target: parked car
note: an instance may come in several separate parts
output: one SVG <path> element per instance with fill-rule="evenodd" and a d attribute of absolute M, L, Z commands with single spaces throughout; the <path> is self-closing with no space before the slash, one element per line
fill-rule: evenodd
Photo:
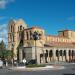
<path fill-rule="evenodd" d="M 33 59 L 27 62 L 26 61 L 26 65 L 32 64 L 36 64 L 36 60 Z"/>
<path fill-rule="evenodd" d="M 3 68 L 3 62 L 4 61 L 0 60 L 0 68 Z"/>

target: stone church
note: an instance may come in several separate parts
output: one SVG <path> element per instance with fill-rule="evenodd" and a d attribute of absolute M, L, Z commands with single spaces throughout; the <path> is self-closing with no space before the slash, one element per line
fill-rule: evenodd
<path fill-rule="evenodd" d="M 40 64 L 41 64 L 53 62 L 57 61 L 57 62 L 61 61 L 62 62 L 70 62 L 75 61 L 75 31 L 71 30 L 64 30 L 58 31 L 58 35 L 54 36 L 55 35 L 45 35 L 45 30 L 39 27 L 34 26 L 32 27 L 28 27 L 28 25 L 23 21 L 25 20 L 20 19 L 18 20 L 10 20 L 8 24 L 8 49 L 13 51 L 14 53 L 14 60 L 19 60 L 17 61 L 22 62 L 24 58 L 28 61 L 33 60 L 31 59 L 35 59 L 39 65 Z M 34 38 L 37 37 L 37 39 Z M 35 33 L 35 37 L 34 35 Z"/>

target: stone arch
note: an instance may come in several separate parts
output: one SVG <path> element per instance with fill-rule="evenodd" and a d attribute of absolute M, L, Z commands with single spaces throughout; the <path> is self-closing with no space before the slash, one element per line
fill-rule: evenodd
<path fill-rule="evenodd" d="M 45 58 L 45 62 L 48 63 L 47 59 L 48 57 L 48 50 L 46 48 Z"/>
<path fill-rule="evenodd" d="M 60 51 L 60 56 L 64 55 L 63 54 L 63 51 L 61 49 Z"/>
<path fill-rule="evenodd" d="M 66 56 L 66 50 L 64 50 L 63 53 L 64 56 Z"/>
<path fill-rule="evenodd" d="M 69 50 L 68 55 L 71 56 L 71 50 Z"/>
<path fill-rule="evenodd" d="M 71 56 L 72 54 L 70 49 L 68 52 L 69 60 L 70 63 L 71 61 Z"/>
<path fill-rule="evenodd" d="M 65 57 L 65 61 L 67 61 L 66 54 L 66 50 L 63 51 L 63 56 Z"/>
<path fill-rule="evenodd" d="M 72 61 L 74 61 L 74 50 L 72 50 Z"/>
<path fill-rule="evenodd" d="M 56 50 L 56 56 L 59 62 L 59 50 Z"/>
<path fill-rule="evenodd" d="M 40 63 L 42 63 L 43 59 L 43 54 L 41 52 L 40 57 Z"/>
<path fill-rule="evenodd" d="M 60 50 L 60 55 L 63 62 L 63 50 Z"/>
<path fill-rule="evenodd" d="M 56 57 L 58 57 L 58 52 L 60 51 L 56 50 Z"/>
<path fill-rule="evenodd" d="M 51 49 L 49 52 L 50 62 L 51 60 L 51 59 L 53 55 L 53 51 Z"/>

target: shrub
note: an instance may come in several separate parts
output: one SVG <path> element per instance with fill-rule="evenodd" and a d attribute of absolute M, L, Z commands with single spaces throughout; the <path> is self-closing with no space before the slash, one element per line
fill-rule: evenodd
<path fill-rule="evenodd" d="M 38 64 L 40 65 L 36 64 L 30 64 L 25 67 L 27 67 L 31 68 L 36 67 L 45 67 L 45 64 Z"/>

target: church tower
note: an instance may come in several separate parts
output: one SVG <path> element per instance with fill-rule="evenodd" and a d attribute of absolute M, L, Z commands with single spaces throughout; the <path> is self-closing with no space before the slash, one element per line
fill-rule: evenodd
<path fill-rule="evenodd" d="M 21 32 L 22 34 L 23 30 L 27 28 L 27 24 L 25 23 L 24 22 L 22 19 L 20 19 L 17 21 L 12 19 L 12 20 L 9 21 L 8 28 L 8 49 L 13 51 L 15 55 L 14 56 L 14 60 L 18 59 L 17 58 L 17 48 L 21 39 L 22 35 L 21 37 Z M 23 39 L 23 38 L 22 37 L 22 39 Z"/>

